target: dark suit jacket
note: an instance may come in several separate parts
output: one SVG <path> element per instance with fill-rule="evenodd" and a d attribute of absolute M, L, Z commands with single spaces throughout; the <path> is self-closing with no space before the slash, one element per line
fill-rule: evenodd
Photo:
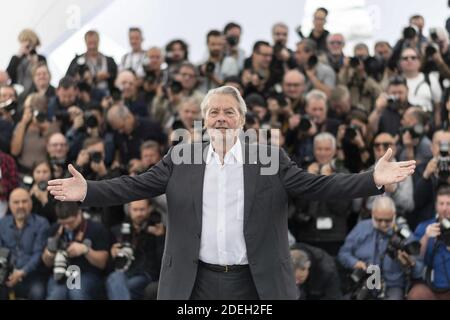
<path fill-rule="evenodd" d="M 243 144 L 244 206 L 244 234 L 250 270 L 260 299 L 296 299 L 296 288 L 289 252 L 287 219 L 288 195 L 310 199 L 353 198 L 383 193 L 375 187 L 372 172 L 351 175 L 341 174 L 330 176 L 322 176 L 310 174 L 296 166 L 281 149 L 267 146 Z M 91 206 L 115 205 L 166 193 L 168 204 L 168 216 L 165 249 L 163 257 L 158 296 L 159 299 L 189 299 L 195 282 L 198 264 L 202 223 L 202 199 L 205 164 L 203 159 L 200 164 L 175 164 L 171 155 L 189 155 L 193 159 L 194 149 L 201 152 L 208 144 L 182 144 L 173 147 L 161 161 L 143 174 L 133 177 L 127 176 L 105 181 L 88 182 L 85 204 Z M 259 149 L 279 156 L 279 167 L 274 175 L 260 175 L 260 168 L 269 166 L 258 156 Z"/>

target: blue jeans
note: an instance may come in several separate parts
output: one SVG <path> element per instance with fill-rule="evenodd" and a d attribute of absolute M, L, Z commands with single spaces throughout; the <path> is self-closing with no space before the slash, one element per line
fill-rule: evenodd
<path fill-rule="evenodd" d="M 144 274 L 136 275 L 129 277 L 123 272 L 119 271 L 115 271 L 109 275 L 106 281 L 106 290 L 108 299 L 113 300 L 128 300 L 132 299 L 135 300 L 142 299 L 144 292 L 145 288 L 151 280 L 150 277 Z"/>
<path fill-rule="evenodd" d="M 48 292 L 47 296 L 47 300 L 93 300 L 101 298 L 101 290 L 103 287 L 103 280 L 101 276 L 91 273 L 82 273 L 80 279 L 80 289 L 70 289 L 67 287 L 66 280 L 59 284 L 52 276 L 49 280 L 47 290 Z"/>
<path fill-rule="evenodd" d="M 15 294 L 16 298 L 19 298 L 33 300 L 41 300 L 45 299 L 45 292 L 46 288 L 45 283 L 45 278 L 41 275 L 32 275 L 30 274 L 24 278 L 22 282 L 17 283 L 16 286 L 11 289 Z M 8 293 L 10 289 L 5 287 L 0 287 L 0 299 L 8 299 Z"/>

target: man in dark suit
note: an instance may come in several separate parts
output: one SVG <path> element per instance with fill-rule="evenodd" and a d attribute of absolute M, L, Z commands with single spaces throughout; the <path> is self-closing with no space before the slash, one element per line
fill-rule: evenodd
<path fill-rule="evenodd" d="M 50 181 L 48 190 L 59 201 L 81 201 L 90 206 L 115 205 L 166 193 L 169 210 L 167 224 L 166 243 L 160 278 L 158 299 L 296 299 L 296 289 L 288 245 L 287 211 L 288 195 L 310 199 L 351 198 L 382 193 L 382 186 L 403 180 L 414 172 L 415 162 L 390 162 L 391 150 L 379 161 L 374 171 L 359 174 L 322 176 L 307 173 L 291 162 L 284 152 L 276 147 L 247 144 L 237 137 L 245 123 L 246 106 L 238 91 L 232 87 L 222 87 L 210 91 L 202 103 L 201 108 L 211 143 L 179 144 L 171 149 L 161 161 L 143 174 L 133 177 L 126 176 L 106 181 L 88 182 L 72 166 L 68 168 L 74 177 Z"/>

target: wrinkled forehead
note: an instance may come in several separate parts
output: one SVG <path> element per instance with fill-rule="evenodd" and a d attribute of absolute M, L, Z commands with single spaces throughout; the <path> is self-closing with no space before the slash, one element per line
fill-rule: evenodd
<path fill-rule="evenodd" d="M 214 94 L 209 97 L 206 103 L 205 111 L 205 115 L 207 115 L 212 109 L 219 110 L 223 110 L 232 109 L 237 112 L 239 113 L 240 108 L 239 106 L 239 102 L 233 95 L 229 94 L 222 94 L 216 93 L 218 94 Z"/>

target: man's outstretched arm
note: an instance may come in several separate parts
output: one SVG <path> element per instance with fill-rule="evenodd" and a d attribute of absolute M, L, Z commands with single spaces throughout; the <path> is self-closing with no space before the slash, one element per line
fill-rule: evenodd
<path fill-rule="evenodd" d="M 173 165 L 169 152 L 162 160 L 149 170 L 142 174 L 134 177 L 127 176 L 101 181 L 86 181 L 82 175 L 70 164 L 68 170 L 72 174 L 72 178 L 62 179 L 58 179 L 49 181 L 48 189 L 55 199 L 62 201 L 81 201 L 88 206 L 111 206 L 118 205 L 141 199 L 150 198 L 164 193 L 168 182 L 172 172 Z"/>

